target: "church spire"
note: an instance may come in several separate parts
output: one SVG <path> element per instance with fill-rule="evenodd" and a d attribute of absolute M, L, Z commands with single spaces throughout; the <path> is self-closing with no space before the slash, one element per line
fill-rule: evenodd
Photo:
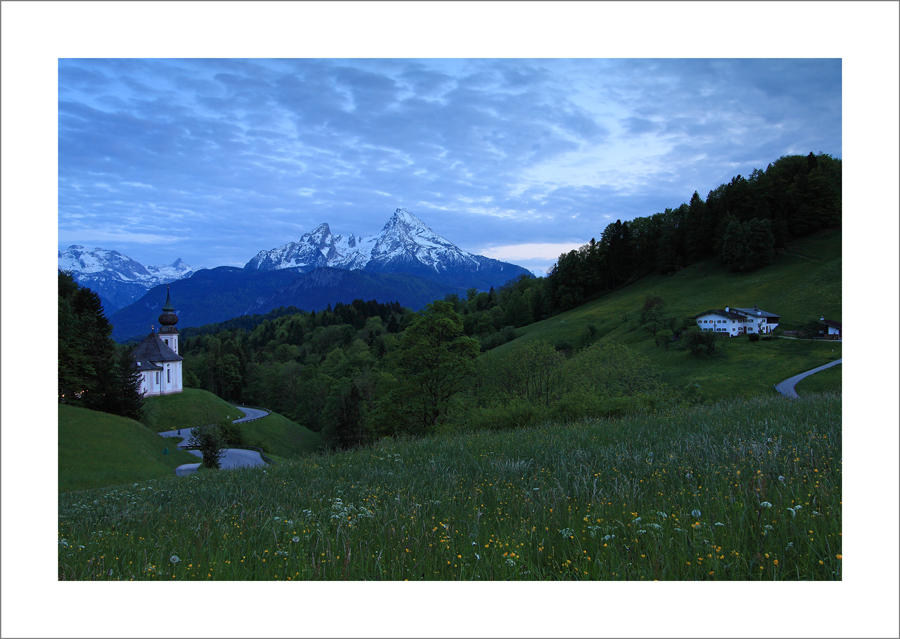
<path fill-rule="evenodd" d="M 167 296 L 165 304 L 162 308 L 163 313 L 159 316 L 158 320 L 161 326 L 160 332 L 178 332 L 174 325 L 178 323 L 178 318 L 174 312 L 174 308 L 170 300 L 169 288 L 167 285 Z"/>

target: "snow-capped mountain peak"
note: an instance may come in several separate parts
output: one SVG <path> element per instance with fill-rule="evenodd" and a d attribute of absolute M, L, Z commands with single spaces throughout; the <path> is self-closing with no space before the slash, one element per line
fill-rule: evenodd
<path fill-rule="evenodd" d="M 329 226 L 323 223 L 302 236 L 299 240 L 268 251 L 262 251 L 245 266 L 249 269 L 268 270 L 296 268 L 306 271 L 325 266 L 352 270 L 361 269 L 381 271 L 388 270 L 391 262 L 415 262 L 439 270 L 449 264 L 464 263 L 476 266 L 474 256 L 461 250 L 448 240 L 435 233 L 421 220 L 407 210 L 398 208 L 377 235 L 364 238 L 359 238 L 352 234 L 346 237 L 332 235 Z"/>
<path fill-rule="evenodd" d="M 196 271 L 179 257 L 171 265 L 155 266 L 144 266 L 131 258 L 116 251 L 96 247 L 88 249 L 80 245 L 71 245 L 64 251 L 58 251 L 58 270 L 71 272 L 76 281 L 100 294 L 108 313 L 131 302 L 154 286 L 167 283 L 190 276 Z"/>
<path fill-rule="evenodd" d="M 305 273 L 323 267 L 390 273 L 395 272 L 412 274 L 431 279 L 465 282 L 485 283 L 485 277 L 500 284 L 516 276 L 528 272 L 519 267 L 468 253 L 433 231 L 420 219 L 406 209 L 397 208 L 379 233 L 366 237 L 333 235 L 327 224 L 321 224 L 298 240 L 267 251 L 261 251 L 245 265 L 247 270 L 275 270 L 291 268 Z"/>

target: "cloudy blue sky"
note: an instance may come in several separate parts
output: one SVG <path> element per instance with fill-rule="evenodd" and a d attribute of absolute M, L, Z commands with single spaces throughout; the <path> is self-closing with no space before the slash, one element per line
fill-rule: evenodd
<path fill-rule="evenodd" d="M 598 236 L 609 222 L 652 214 L 688 201 L 695 190 L 705 197 L 715 186 L 789 154 L 827 153 L 842 157 L 842 62 L 836 59 L 60 59 L 58 63 L 58 238 L 60 251 L 73 243 L 117 250 L 145 264 L 167 264 L 180 257 L 196 268 L 244 264 L 258 252 L 291 242 L 323 221 L 337 234 L 369 235 L 378 232 L 396 207 L 407 208 L 440 234 L 466 250 L 533 268 L 548 268 L 559 254 Z"/>

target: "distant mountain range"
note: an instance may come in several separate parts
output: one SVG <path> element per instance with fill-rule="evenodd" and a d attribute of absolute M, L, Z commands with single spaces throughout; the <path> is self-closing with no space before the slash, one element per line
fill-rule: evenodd
<path fill-rule="evenodd" d="M 59 254 L 59 269 L 72 271 L 77 282 L 98 292 L 114 328 L 113 337 L 121 341 L 144 335 L 158 323 L 159 310 L 166 299 L 165 285 L 169 285 L 180 328 L 222 321 L 243 315 L 260 314 L 290 304 L 304 310 L 321 310 L 338 302 L 348 303 L 356 299 L 396 302 L 415 310 L 452 292 L 464 297 L 468 288 L 483 290 L 499 286 L 522 275 L 532 276 L 531 272 L 516 265 L 465 252 L 436 233 L 406 209 L 397 209 L 379 233 L 369 237 L 333 235 L 327 223 L 320 225 L 294 242 L 259 253 L 242 268 L 228 267 L 193 270 L 180 259 L 166 267 L 146 267 L 115 251 L 72 246 Z"/>
<path fill-rule="evenodd" d="M 189 277 L 196 271 L 179 258 L 170 265 L 160 266 L 144 266 L 132 259 L 116 251 L 99 248 L 88 249 L 79 245 L 71 245 L 67 250 L 58 252 L 58 269 L 71 272 L 74 278 L 79 284 L 96 292 L 100 297 L 107 315 L 134 302 L 154 286 Z"/>

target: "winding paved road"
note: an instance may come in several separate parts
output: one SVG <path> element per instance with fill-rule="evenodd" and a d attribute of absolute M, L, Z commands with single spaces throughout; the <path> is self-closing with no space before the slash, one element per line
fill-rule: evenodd
<path fill-rule="evenodd" d="M 799 381 L 808 376 L 842 363 L 842 358 L 833 362 L 810 370 L 787 379 L 775 385 L 775 389 L 781 394 L 787 397 L 796 399 L 800 396 L 796 393 L 795 386 Z"/>
<path fill-rule="evenodd" d="M 220 468 L 225 469 L 266 465 L 259 452 L 253 450 L 239 449 L 225 449 L 220 462 Z M 188 445 L 192 435 L 193 428 L 167 431 L 158 433 L 161 437 L 183 438 L 176 446 L 181 449 Z M 245 407 L 238 408 L 245 413 L 245 417 L 233 420 L 234 424 L 252 421 L 267 416 L 268 412 L 263 410 Z M 176 475 L 181 476 L 192 474 L 197 471 L 202 462 L 194 464 L 185 464 L 176 468 Z M 202 454 L 196 450 L 188 450 L 187 452 L 202 459 Z"/>

